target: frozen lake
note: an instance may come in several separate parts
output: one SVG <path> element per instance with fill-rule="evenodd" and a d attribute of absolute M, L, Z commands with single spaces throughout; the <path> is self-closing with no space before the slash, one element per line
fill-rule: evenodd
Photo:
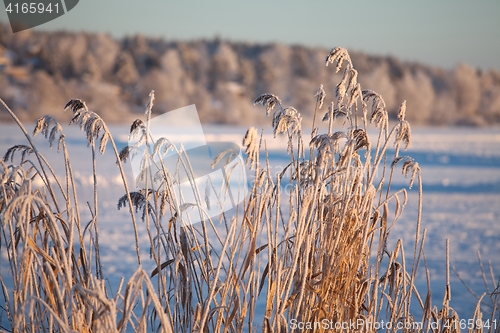
<path fill-rule="evenodd" d="M 422 170 L 424 195 L 422 229 L 427 229 L 425 253 L 432 280 L 433 304 L 441 305 L 445 283 L 445 240 L 450 239 L 451 265 L 455 267 L 461 277 L 475 293 L 480 295 L 485 289 L 477 256 L 479 250 L 489 277 L 488 262 L 491 262 L 496 280 L 500 273 L 500 128 L 412 128 L 412 143 L 409 149 L 400 155 L 410 155 L 419 163 Z M 100 241 L 104 273 L 110 280 L 112 285 L 123 276 L 128 277 L 136 267 L 133 228 L 126 210 L 116 211 L 117 199 L 124 194 L 114 157 L 109 146 L 105 155 L 98 157 L 100 218 Z M 76 126 L 65 126 L 64 130 L 80 189 L 80 200 L 92 202 L 92 178 L 91 153 L 87 146 L 84 135 L 78 131 Z M 409 201 L 404 214 L 391 231 L 392 247 L 399 238 L 403 239 L 406 253 L 410 258 L 413 251 L 415 223 L 417 214 L 417 185 L 409 193 Z M 452 270 L 452 291 L 451 306 L 457 310 L 462 318 L 470 318 L 476 303 L 475 298 L 462 284 Z M 208 126 L 203 128 L 208 141 L 231 141 L 240 144 L 246 128 Z M 14 125 L 0 124 L 0 151 L 3 155 L 8 147 L 25 142 L 22 132 Z M 279 169 L 287 161 L 286 144 L 281 138 L 275 139 L 269 134 L 266 139 L 273 168 Z M 47 141 L 40 136 L 34 139 L 42 152 L 53 165 L 57 173 L 63 174 L 62 156 L 53 149 L 49 151 Z M 128 126 L 110 126 L 121 148 L 127 143 Z M 400 166 L 391 189 L 407 187 L 409 181 L 400 175 Z M 148 236 L 142 228 L 140 236 L 144 258 L 148 258 Z M 426 280 L 420 278 L 417 284 L 421 293 L 425 295 Z M 145 261 L 144 268 L 152 271 L 153 263 Z M 2 269 L 5 269 L 5 257 L 2 252 Z M 423 262 L 419 277 L 423 277 Z M 131 171 L 129 181 L 133 183 Z M 488 281 L 491 292 L 492 281 Z M 27 126 L 29 132 L 34 126 Z"/>

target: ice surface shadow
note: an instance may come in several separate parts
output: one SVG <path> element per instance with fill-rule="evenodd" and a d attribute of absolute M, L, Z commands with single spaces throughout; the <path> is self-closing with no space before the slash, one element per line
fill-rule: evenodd
<path fill-rule="evenodd" d="M 422 150 L 424 151 L 406 151 L 402 150 L 399 154 L 401 156 L 409 155 L 422 166 L 430 165 L 435 166 L 471 167 L 475 167 L 500 168 L 500 156 L 489 156 L 486 154 L 465 154 L 441 152 Z M 283 150 L 269 150 L 268 153 L 271 163 L 275 165 L 281 163 L 283 167 L 290 162 L 290 156 Z M 391 163 L 394 155 L 394 149 L 388 149 L 387 154 L 389 164 Z M 121 140 L 117 140 L 116 143 L 119 149 L 123 148 L 128 143 Z M 260 156 L 260 161 L 265 161 L 266 153 L 262 148 Z M 362 160 L 364 160 L 365 151 L 362 148 L 359 152 L 361 156 Z M 309 150 L 306 146 L 305 153 L 305 158 L 309 159 Z M 375 149 L 372 149 L 371 153 L 372 157 L 375 155 Z M 78 142 L 70 142 L 74 144 Z M 80 143 L 86 143 L 85 141 Z"/>
<path fill-rule="evenodd" d="M 424 179 L 423 184 L 423 189 L 424 193 L 436 192 L 437 193 L 472 193 L 477 194 L 481 193 L 488 194 L 500 194 L 500 182 L 483 183 L 465 184 L 450 184 L 446 185 L 438 183 L 434 183 L 426 184 Z M 418 192 L 418 187 L 416 183 L 409 191 L 408 189 L 408 183 L 398 183 L 391 184 L 392 189 L 407 188 L 408 192 Z"/>
<path fill-rule="evenodd" d="M 416 160 L 424 169 L 426 166 L 435 167 L 447 167 L 463 169 L 469 168 L 479 172 L 483 168 L 491 168 L 496 169 L 500 172 L 500 157 L 495 156 L 489 157 L 470 154 L 445 154 L 428 151 L 408 152 L 402 151 L 399 156 L 409 155 Z M 490 194 L 500 193 L 500 182 L 497 178 L 490 182 L 467 182 L 463 183 L 443 182 L 427 182 L 425 178 L 423 180 L 423 188 L 424 192 L 450 193 L 492 193 Z M 290 163 L 290 158 L 285 152 L 269 151 L 269 156 L 271 167 L 273 174 L 280 172 Z M 408 181 L 401 180 L 394 182 L 391 188 L 408 188 Z M 392 162 L 394 151 L 388 151 L 388 157 L 387 162 L 389 167 Z M 289 184 L 286 175 L 280 184 L 285 187 Z M 410 192 L 415 192 L 419 190 L 416 182 Z M 364 151 L 360 151 L 363 161 L 364 157 Z M 265 155 L 261 155 L 261 161 L 265 160 Z M 399 175 L 401 165 L 396 173 Z M 250 179 L 252 175 L 250 172 Z"/>
<path fill-rule="evenodd" d="M 464 167 L 478 167 L 499 168 L 500 171 L 500 156 L 484 156 L 472 154 L 456 154 L 427 151 L 400 151 L 399 156 L 410 156 L 421 165 Z M 285 161 L 290 162 L 290 157 L 286 152 L 269 150 L 269 157 L 272 163 L 274 161 L 278 162 Z M 389 164 L 391 163 L 394 155 L 394 150 L 390 149 L 387 153 L 387 160 Z M 365 150 L 360 150 L 361 159 L 364 161 Z M 265 158 L 265 153 L 261 152 L 260 160 L 263 161 Z M 308 149 L 306 149 L 305 154 L 308 159 Z M 374 155 L 376 151 L 372 150 L 372 158 Z"/>
<path fill-rule="evenodd" d="M 500 169 L 500 156 L 486 156 L 467 154 L 456 154 L 440 153 L 428 151 L 408 151 L 410 152 L 401 151 L 399 155 L 402 156 L 407 155 L 411 157 L 421 165 L 445 166 L 464 167 L 495 167 Z M 388 157 L 394 156 L 394 150 L 388 150 Z"/>
<path fill-rule="evenodd" d="M 438 183 L 434 183 L 426 184 L 424 179 L 423 188 L 423 193 L 442 193 L 487 194 L 500 194 L 500 182 L 465 184 L 453 184 L 445 185 Z M 409 193 L 414 193 L 419 191 L 418 184 L 414 183 L 412 189 L 408 188 L 408 182 L 398 182 L 396 183 L 392 183 L 391 188 L 393 190 L 405 188 Z M 284 177 L 280 184 L 283 190 L 289 190 L 291 184 L 288 178 Z M 251 180 L 253 180 L 250 176 L 248 186 L 252 186 Z M 387 186 L 384 186 L 383 192 L 387 190 Z"/>

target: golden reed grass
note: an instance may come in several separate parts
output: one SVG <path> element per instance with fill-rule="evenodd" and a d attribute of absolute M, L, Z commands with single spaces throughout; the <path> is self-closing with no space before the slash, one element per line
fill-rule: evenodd
<path fill-rule="evenodd" d="M 158 174 L 143 177 L 146 187 L 134 192 L 129 191 L 123 164 L 132 154 L 142 153 L 144 170 L 155 161 L 154 157 L 176 147 L 166 140 L 154 142 L 148 128 L 155 92 L 151 92 L 144 120 L 136 120 L 129 131 L 138 143 L 119 152 L 105 122 L 79 99 L 70 100 L 64 108 L 74 113 L 71 123 L 79 124 L 90 146 L 93 165 L 94 201 L 89 206 L 92 220 L 84 226 L 76 183 L 62 126 L 50 116 L 40 118 L 33 133 L 45 135 L 51 146 L 56 142 L 64 157 L 65 174 L 59 177 L 37 148 L 24 126 L 2 100 L 2 105 L 26 136 L 29 145 L 16 145 L 7 151 L 1 165 L 0 202 L 1 248 L 8 258 L 8 270 L 2 269 L 0 276 L 5 303 L 2 309 L 3 329 L 16 332 L 147 332 L 280 332 L 301 331 L 290 323 L 311 323 L 302 330 L 318 332 L 328 331 L 327 327 L 315 324 L 327 319 L 330 324 L 364 321 L 373 325 L 346 329 L 342 331 L 376 332 L 375 323 L 383 320 L 392 324 L 403 323 L 407 332 L 459 332 L 461 328 L 449 324 L 459 316 L 450 306 L 449 256 L 446 252 L 446 291 L 442 306 L 433 306 L 429 270 L 425 267 L 428 289 L 424 295 L 416 290 L 415 281 L 422 258 L 426 232 L 421 230 L 422 180 L 418 162 L 399 153 L 409 145 L 411 137 L 410 124 L 405 120 L 406 104 L 402 103 L 396 124 L 391 129 L 383 97 L 373 91 L 362 90 L 348 52 L 342 48 L 334 48 L 327 57 L 326 64 L 334 64 L 337 72 L 343 69 L 343 75 L 325 112 L 323 105 L 328 96 L 322 84 L 317 93 L 311 137 L 303 137 L 300 113 L 294 107 L 285 107 L 278 96 L 266 93 L 254 100 L 272 114 L 273 135 L 284 134 L 288 140 L 286 151 L 290 159 L 278 175 L 273 174 L 265 142 L 254 127 L 248 130 L 243 141 L 254 182 L 244 202 L 232 214 L 222 214 L 219 221 L 207 218 L 197 225 L 182 225 L 180 211 L 193 207 L 176 207 L 174 194 L 167 185 L 156 190 L 148 189 L 147 180 L 159 180 L 168 185 L 176 181 L 171 172 L 160 166 Z M 113 295 L 106 287 L 100 256 L 96 153 L 104 153 L 110 142 L 123 182 L 125 194 L 119 201 L 119 208 L 128 206 L 135 233 L 137 270 L 126 283 L 122 282 Z M 401 214 L 407 201 L 406 189 L 391 190 L 392 177 L 400 161 L 403 171 L 419 189 L 418 217 L 415 223 L 415 243 L 409 263 L 401 239 L 392 250 L 388 248 L 389 230 Z M 150 254 L 156 268 L 148 273 L 142 270 L 136 211 L 141 211 L 150 242 Z M 321 134 L 316 126 L 316 114 L 323 111 L 329 130 Z M 371 142 L 367 132 L 369 125 L 379 130 L 376 142 Z M 334 119 L 344 117 L 343 130 L 334 131 Z M 138 145 L 149 142 L 155 149 L 139 151 Z M 479 303 L 473 319 L 484 320 Z M 388 156 L 389 145 L 395 145 L 395 156 Z M 33 185 L 37 178 L 44 183 L 41 189 Z M 193 190 L 203 198 L 203 191 L 194 185 Z M 181 167 L 192 171 L 189 160 Z M 495 306 L 491 314 L 491 320 L 499 313 Z M 422 315 L 414 317 L 415 309 Z"/>

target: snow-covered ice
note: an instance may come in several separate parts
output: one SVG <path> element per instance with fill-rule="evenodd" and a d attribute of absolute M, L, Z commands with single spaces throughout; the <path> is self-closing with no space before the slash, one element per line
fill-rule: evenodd
<path fill-rule="evenodd" d="M 442 302 L 445 280 L 445 240 L 450 239 L 451 265 L 455 267 L 460 275 L 477 294 L 481 294 L 485 289 L 477 256 L 479 250 L 488 276 L 490 262 L 497 280 L 500 272 L 500 128 L 417 128 L 412 130 L 412 143 L 409 149 L 401 154 L 412 156 L 419 163 L 422 170 L 424 195 L 422 229 L 427 229 L 425 253 L 432 280 L 433 303 L 438 305 Z M 127 279 L 136 267 L 133 227 L 126 209 L 117 212 L 117 201 L 124 193 L 114 156 L 109 145 L 106 154 L 98 157 L 100 220 L 99 225 L 101 253 L 104 272 L 113 284 L 123 276 Z M 87 146 L 84 135 L 74 126 L 64 128 L 79 190 L 79 197 L 82 202 L 92 202 L 92 178 L 91 153 Z M 406 253 L 413 253 L 415 223 L 417 214 L 417 185 L 409 191 L 409 201 L 404 214 L 391 231 L 392 246 L 401 237 L 404 242 Z M 452 294 L 451 305 L 458 310 L 462 318 L 469 318 L 475 306 L 475 300 L 452 271 Z M 204 128 L 207 141 L 231 141 L 240 144 L 246 129 L 218 126 L 208 126 Z M 26 142 L 20 130 L 12 124 L 0 124 L 0 150 L 2 154 L 13 145 Z M 282 138 L 274 139 L 270 130 L 266 136 L 267 146 L 272 163 L 277 168 L 286 161 L 286 144 Z M 42 152 L 52 164 L 57 174 L 64 175 L 64 164 L 56 162 L 63 158 L 55 149 L 49 150 L 47 140 L 36 136 L 35 141 Z M 111 126 L 119 147 L 123 147 L 127 143 L 128 126 Z M 140 225 L 140 237 L 144 258 L 148 258 L 149 242 L 144 226 Z M 400 173 L 398 169 L 392 189 L 407 187 L 408 181 Z M 425 283 L 422 265 L 417 285 L 425 291 Z M 152 263 L 145 262 L 144 267 L 152 270 Z M 129 182 L 133 183 L 132 172 L 129 172 Z M 2 267 L 6 261 L 2 255 Z M 27 126 L 28 130 L 32 130 L 33 126 Z"/>

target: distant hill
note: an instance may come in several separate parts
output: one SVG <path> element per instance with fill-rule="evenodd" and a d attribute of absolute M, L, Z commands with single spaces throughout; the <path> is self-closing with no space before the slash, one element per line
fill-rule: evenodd
<path fill-rule="evenodd" d="M 100 113 L 108 122 L 122 122 L 137 117 L 137 113 L 142 112 L 150 90 L 156 90 L 155 112 L 160 113 L 195 103 L 203 122 L 245 125 L 259 123 L 264 120 L 261 109 L 254 107 L 252 103 L 257 96 L 265 92 L 277 94 L 285 103 L 299 109 L 305 121 L 310 121 L 315 103 L 314 95 L 320 84 L 324 85 L 327 95 L 325 102 L 333 97 L 335 85 L 340 81 L 340 74 L 334 74 L 334 68 L 324 66 L 325 57 L 330 50 L 296 45 L 243 43 L 218 40 L 175 41 L 137 36 L 116 40 L 105 34 L 24 31 L 13 35 L 8 25 L 0 25 L 0 96 L 25 120 L 34 120 L 47 113 L 55 115 L 59 120 L 69 119 L 70 115 L 62 113 L 62 108 L 69 98 L 83 98 L 91 109 Z M 407 100 L 407 118 L 414 124 L 453 125 L 479 125 L 500 123 L 500 74 L 499 70 L 481 71 L 462 63 L 451 71 L 415 63 L 406 63 L 392 57 L 373 56 L 351 51 L 350 55 L 359 74 L 358 79 L 364 89 L 374 90 L 384 97 L 390 114 L 394 117 L 400 102 Z M 0 119 L 6 119 L 4 113 L 0 112 Z"/>

